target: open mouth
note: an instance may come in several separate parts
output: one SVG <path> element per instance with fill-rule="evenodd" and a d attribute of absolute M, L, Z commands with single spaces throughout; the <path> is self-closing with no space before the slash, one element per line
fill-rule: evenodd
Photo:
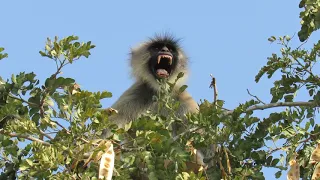
<path fill-rule="evenodd" d="M 163 54 L 159 54 L 157 58 L 157 62 L 155 66 L 154 67 L 155 72 L 157 77 L 160 78 L 168 78 L 170 74 L 172 69 L 172 65 L 173 59 L 171 55 Z"/>

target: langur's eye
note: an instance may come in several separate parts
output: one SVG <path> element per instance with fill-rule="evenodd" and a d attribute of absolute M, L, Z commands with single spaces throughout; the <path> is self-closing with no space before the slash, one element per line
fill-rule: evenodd
<path fill-rule="evenodd" d="M 161 49 L 157 46 L 154 46 L 150 48 L 155 51 L 159 51 Z"/>
<path fill-rule="evenodd" d="M 167 46 L 169 51 L 172 52 L 174 51 L 174 48 L 171 46 Z"/>

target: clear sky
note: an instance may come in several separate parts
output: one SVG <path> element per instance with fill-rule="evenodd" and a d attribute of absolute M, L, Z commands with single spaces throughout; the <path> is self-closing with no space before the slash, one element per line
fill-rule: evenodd
<path fill-rule="evenodd" d="M 279 46 L 270 44 L 266 39 L 271 36 L 292 35 L 300 30 L 299 7 L 298 9 L 299 0 L 231 1 L 214 1 L 210 0 L 196 1 L 169 0 L 157 1 L 140 0 L 132 1 L 98 1 L 68 0 L 42 1 L 38 0 L 28 1 L 0 1 L 0 47 L 5 47 L 10 58 L 0 61 L 0 75 L 4 78 L 10 78 L 11 74 L 23 71 L 29 72 L 34 71 L 42 81 L 55 71 L 55 63 L 40 56 L 38 52 L 43 49 L 47 37 L 75 35 L 79 36 L 81 41 L 92 41 L 96 46 L 89 59 L 83 59 L 65 68 L 63 76 L 75 78 L 82 88 L 92 91 L 107 90 L 113 92 L 113 98 L 102 101 L 105 107 L 109 106 L 131 85 L 132 81 L 129 76 L 128 55 L 130 48 L 156 33 L 167 31 L 183 39 L 182 44 L 190 59 L 191 74 L 188 83 L 188 90 L 199 103 L 201 98 L 212 101 L 213 90 L 209 88 L 211 72 L 217 79 L 218 98 L 226 101 L 226 107 L 230 109 L 251 98 L 246 92 L 247 87 L 251 92 L 267 102 L 272 98 L 268 92 L 274 81 L 263 78 L 259 84 L 254 83 L 254 77 L 262 66 L 266 64 L 266 58 L 274 52 L 278 52 Z M 317 31 L 312 37 L 308 44 L 320 38 Z M 267 170 L 266 179 L 274 179 L 274 175 Z M 291 45 L 296 46 L 300 44 L 296 36 Z"/>

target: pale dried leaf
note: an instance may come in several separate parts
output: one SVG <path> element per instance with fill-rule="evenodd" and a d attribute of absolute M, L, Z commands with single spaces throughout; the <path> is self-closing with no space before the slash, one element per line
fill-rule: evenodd
<path fill-rule="evenodd" d="M 320 142 L 312 153 L 310 157 L 310 161 L 309 162 L 310 164 L 314 164 L 318 162 L 320 162 Z"/>
<path fill-rule="evenodd" d="M 319 180 L 320 178 L 320 163 L 318 163 L 314 170 L 312 177 L 312 179 L 310 180 Z"/>
<path fill-rule="evenodd" d="M 164 162 L 164 167 L 166 170 L 168 166 L 171 162 L 171 160 L 165 159 Z"/>
<path fill-rule="evenodd" d="M 112 179 L 113 170 L 114 168 L 114 164 L 115 154 L 113 149 L 113 145 L 110 140 L 106 142 L 106 147 L 107 147 L 101 158 L 99 170 L 99 179 L 103 179 L 110 180 Z"/>
<path fill-rule="evenodd" d="M 290 166 L 290 170 L 288 172 L 287 176 L 287 180 L 299 180 L 300 172 L 299 165 L 297 161 L 298 160 L 293 159 L 289 161 Z"/>

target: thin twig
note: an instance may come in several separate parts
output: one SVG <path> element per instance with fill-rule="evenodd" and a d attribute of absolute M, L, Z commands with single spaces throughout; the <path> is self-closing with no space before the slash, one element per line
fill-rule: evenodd
<path fill-rule="evenodd" d="M 48 139 L 53 140 L 53 138 L 41 130 L 39 129 L 40 134 L 48 138 Z"/>
<path fill-rule="evenodd" d="M 253 97 L 258 101 L 263 104 L 267 104 L 265 103 L 256 96 L 251 94 L 248 88 L 247 90 L 248 94 Z"/>
<path fill-rule="evenodd" d="M 315 137 L 318 137 L 320 134 L 320 132 L 313 134 L 309 134 L 311 135 L 307 138 L 298 142 L 297 144 L 300 144 L 305 143 L 309 141 Z M 287 145 L 285 146 L 279 147 L 271 150 L 267 153 L 270 154 L 271 154 L 277 151 L 282 149 L 287 148 L 292 145 Z"/>
<path fill-rule="evenodd" d="M 11 95 L 10 93 L 8 96 L 9 98 L 10 96 L 10 98 L 18 100 L 22 102 L 26 103 L 31 106 L 35 106 L 38 107 L 38 104 L 37 104 L 30 102 L 27 101 L 21 98 L 16 97 Z"/>
<path fill-rule="evenodd" d="M 299 45 L 296 49 L 299 50 L 302 46 L 308 42 L 309 38 L 307 38 L 304 42 Z"/>
<path fill-rule="evenodd" d="M 56 66 L 57 70 L 59 68 L 57 59 L 55 59 Z"/>
<path fill-rule="evenodd" d="M 178 140 L 178 139 L 188 133 L 191 133 L 201 129 L 201 127 L 194 127 L 196 128 L 192 128 L 179 134 L 173 138 L 174 141 Z"/>
<path fill-rule="evenodd" d="M 2 128 L 0 131 L 0 134 L 3 134 L 11 137 L 15 137 L 27 139 L 31 141 L 35 141 L 47 146 L 48 146 L 52 145 L 49 143 L 34 137 L 30 136 L 24 135 L 13 133 L 5 132 Z"/>
<path fill-rule="evenodd" d="M 69 134 L 69 130 L 68 130 L 62 125 L 57 121 L 53 120 L 49 120 L 54 123 L 60 127 L 64 130 Z"/>
<path fill-rule="evenodd" d="M 311 76 L 319 81 L 320 80 L 319 77 L 313 74 L 312 69 L 313 66 L 310 66 L 310 70 L 304 67 L 306 66 L 302 64 L 297 58 L 293 57 L 294 60 L 302 67 L 303 67 L 303 68 L 306 72 L 310 74 L 310 76 Z"/>
<path fill-rule="evenodd" d="M 58 70 L 53 74 L 52 73 L 51 77 L 56 78 L 56 76 L 60 73 L 62 68 L 63 68 L 65 64 L 64 64 L 66 60 L 65 59 L 61 62 L 59 59 L 60 63 L 60 67 L 56 69 Z"/>
<path fill-rule="evenodd" d="M 67 129 L 62 125 L 58 122 L 53 120 L 50 120 L 53 122 L 63 129 L 65 131 L 66 131 L 67 134 L 72 134 L 70 133 L 72 132 Z M 81 138 L 79 139 L 86 143 L 90 143 L 91 142 L 83 138 Z M 93 144 L 96 145 L 98 144 Z"/>

